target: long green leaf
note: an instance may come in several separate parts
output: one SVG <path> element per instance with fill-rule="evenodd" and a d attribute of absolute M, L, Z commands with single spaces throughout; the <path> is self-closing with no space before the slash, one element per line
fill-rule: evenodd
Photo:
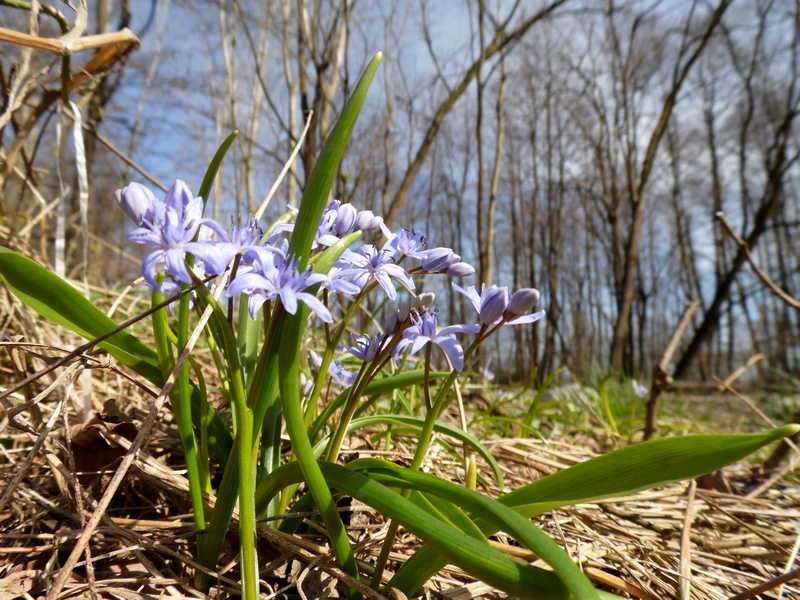
<path fill-rule="evenodd" d="M 233 130 L 222 143 L 215 153 L 203 178 L 198 194 L 198 196 L 203 198 L 204 206 L 207 205 L 210 193 L 213 186 L 214 180 L 224 158 L 239 132 L 238 130 Z"/>
<path fill-rule="evenodd" d="M 117 324 L 68 283 L 32 260 L 6 248 L 0 246 L 0 281 L 26 305 L 44 317 L 75 332 L 89 341 L 115 328 Z M 118 361 L 159 387 L 163 386 L 164 380 L 156 352 L 127 331 L 120 331 L 98 345 Z M 225 464 L 232 442 L 229 431 L 216 412 L 210 408 L 208 426 L 209 442 L 217 460 Z M 199 395 L 192 393 L 193 414 L 199 411 Z"/>
<path fill-rule="evenodd" d="M 324 145 L 306 184 L 290 243 L 289 254 L 298 260 L 300 270 L 304 270 L 309 258 L 312 244 L 324 209 L 348 142 L 370 85 L 382 58 L 382 53 L 377 53 L 366 68 Z"/>
<path fill-rule="evenodd" d="M 503 504 L 528 517 L 564 506 L 628 494 L 681 480 L 695 478 L 737 461 L 766 445 L 794 434 L 800 429 L 799 425 L 788 425 L 780 428 L 753 434 L 730 434 L 698 435 L 654 440 L 619 449 L 540 479 L 498 499 Z M 432 547 L 422 547 L 396 572 L 389 585 L 398 589 L 410 596 L 446 563 Z M 491 535 L 498 530 L 492 525 L 485 522 L 480 525 L 484 534 Z"/>
<path fill-rule="evenodd" d="M 462 568 L 473 576 L 512 595 L 523 598 L 550 599 L 568 599 L 569 590 L 555 573 L 528 565 L 519 564 L 494 548 L 428 513 L 390 489 L 367 476 L 346 467 L 320 460 L 318 466 L 330 486 L 367 504 L 386 516 L 400 523 L 410 532 L 432 546 L 440 556 Z M 520 534 L 517 528 L 526 530 L 519 537 L 527 544 L 535 527 L 515 512 L 480 494 L 460 488 L 469 494 L 469 499 L 460 499 L 467 504 L 471 502 L 490 512 L 494 522 L 502 522 L 503 526 Z M 298 464 L 291 462 L 273 472 L 264 486 L 259 486 L 259 491 L 266 494 L 260 500 L 277 493 L 280 488 L 302 481 L 302 474 Z M 453 496 L 458 485 L 441 482 L 454 488 L 448 492 Z M 591 598 L 596 596 L 585 595 L 581 598 Z"/>
<path fill-rule="evenodd" d="M 356 578 L 359 574 L 346 532 L 329 490 L 317 464 L 309 438 L 299 392 L 299 361 L 302 342 L 309 311 L 304 305 L 297 308 L 297 315 L 284 314 L 281 318 L 280 330 L 279 383 L 281 406 L 294 457 L 299 464 L 306 482 L 326 525 L 338 563 L 347 573 Z M 307 266 L 315 234 L 348 141 L 381 58 L 379 52 L 366 68 L 344 108 L 341 115 L 326 141 L 305 188 L 289 247 L 289 254 L 296 260 L 301 271 Z"/>
<path fill-rule="evenodd" d="M 532 523 L 511 508 L 482 494 L 431 475 L 398 466 L 387 461 L 376 459 L 361 459 L 349 464 L 350 468 L 356 470 L 364 468 L 369 470 L 369 475 L 371 479 L 434 495 L 451 504 L 464 509 L 496 528 L 509 534 L 552 566 L 561 580 L 577 598 L 586 599 L 598 598 L 597 592 L 586 577 L 558 544 Z"/>
<path fill-rule="evenodd" d="M 117 324 L 95 306 L 71 285 L 32 260 L 4 247 L 0 247 L 0 281 L 26 305 L 44 317 L 75 332 L 88 340 L 98 337 L 115 328 Z M 98 345 L 117 360 L 153 382 L 162 381 L 162 376 L 156 352 L 127 331 L 120 331 Z"/>
<path fill-rule="evenodd" d="M 521 512 L 529 516 L 565 506 L 619 496 L 685 479 L 692 479 L 721 468 L 743 458 L 764 446 L 800 431 L 800 425 L 788 425 L 780 428 L 754 434 L 704 434 L 652 440 L 618 449 L 550 475 L 503 496 L 500 501 L 509 506 L 520 507 Z"/>

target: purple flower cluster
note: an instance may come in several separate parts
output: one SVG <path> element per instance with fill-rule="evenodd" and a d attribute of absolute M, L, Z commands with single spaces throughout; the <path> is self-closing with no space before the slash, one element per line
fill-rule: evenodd
<path fill-rule="evenodd" d="M 266 302 L 279 300 L 285 310 L 294 315 L 301 301 L 322 321 L 330 323 L 334 320 L 329 308 L 316 294 L 320 288 L 348 296 L 357 296 L 373 281 L 380 286 L 389 299 L 396 300 L 398 284 L 413 294 L 415 287 L 413 274 L 444 274 L 461 277 L 474 274 L 475 270 L 451 249 L 442 247 L 428 248 L 428 238 L 413 229 L 391 230 L 370 211 L 358 211 L 351 205 L 333 201 L 324 210 L 315 236 L 314 247 L 320 250 L 336 243 L 343 236 L 355 231 L 381 230 L 386 238 L 382 245 L 368 243 L 354 250 L 346 250 L 333 268 L 326 274 L 315 273 L 310 266 L 301 272 L 295 258 L 288 255 L 288 235 L 293 229 L 293 224 L 277 226 L 267 237 L 252 218 L 243 225 L 233 220 L 228 230 L 212 219 L 203 217 L 204 200 L 192 194 L 184 182 L 178 180 L 161 201 L 145 187 L 134 182 L 116 192 L 116 201 L 137 226 L 128 236 L 129 241 L 150 247 L 143 261 L 142 273 L 149 286 L 165 291 L 173 291 L 192 280 L 189 268 L 204 277 L 222 274 L 232 264 L 237 265 L 226 290 L 229 297 L 245 293 L 251 315 L 254 319 Z M 483 287 L 480 295 L 473 285 L 465 289 L 453 284 L 455 289 L 466 296 L 478 312 L 480 324 L 439 327 L 437 310 L 429 310 L 433 301 L 432 294 L 422 294 L 391 315 L 383 335 L 377 337 L 357 336 L 355 346 L 344 349 L 361 361 L 370 362 L 394 339 L 393 356 L 397 358 L 406 351 L 413 355 L 428 344 L 438 345 L 458 371 L 463 369 L 464 351 L 455 334 L 481 333 L 491 325 L 533 323 L 544 315 L 544 311 L 528 314 L 539 299 L 539 292 L 529 287 L 510 294 L 508 288 L 495 286 Z M 341 363 L 335 361 L 329 371 L 339 385 L 350 385 L 356 374 L 347 371 Z M 406 259 L 419 262 L 408 270 L 399 264 Z M 164 273 L 160 284 L 157 276 Z"/>

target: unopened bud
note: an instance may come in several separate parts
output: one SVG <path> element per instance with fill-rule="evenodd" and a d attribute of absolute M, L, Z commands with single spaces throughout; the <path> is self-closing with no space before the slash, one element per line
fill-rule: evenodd
<path fill-rule="evenodd" d="M 451 265 L 460 261 L 461 257 L 453 252 L 451 248 L 437 247 L 423 253 L 422 264 L 422 268 L 427 272 L 432 273 L 443 272 Z"/>
<path fill-rule="evenodd" d="M 344 204 L 338 207 L 336 219 L 334 223 L 334 230 L 339 237 L 352 231 L 357 217 L 357 209 L 351 204 Z"/>
<path fill-rule="evenodd" d="M 527 313 L 535 306 L 539 299 L 540 293 L 535 288 L 523 288 L 514 293 L 508 303 L 507 314 L 512 317 L 522 315 Z"/>
<path fill-rule="evenodd" d="M 145 218 L 152 219 L 153 205 L 156 199 L 152 192 L 147 188 L 139 183 L 133 182 L 119 190 L 115 194 L 117 202 L 120 207 L 137 225 L 141 225 Z"/>
<path fill-rule="evenodd" d="M 465 277 L 473 275 L 476 272 L 473 266 L 465 262 L 456 262 L 447 267 L 446 274 L 455 277 Z"/>
<path fill-rule="evenodd" d="M 380 217 L 376 217 L 372 211 L 366 210 L 358 212 L 353 226 L 353 230 L 369 231 L 370 230 L 377 229 L 383 223 L 383 219 Z"/>
<path fill-rule="evenodd" d="M 414 300 L 414 308 L 420 310 L 424 310 L 430 308 L 433 304 L 435 300 L 435 294 L 431 292 L 426 292 L 418 295 Z"/>
<path fill-rule="evenodd" d="M 508 288 L 504 287 L 491 286 L 485 289 L 481 295 L 480 313 L 479 314 L 481 322 L 485 324 L 492 324 L 498 321 L 505 312 L 509 304 L 508 293 Z"/>

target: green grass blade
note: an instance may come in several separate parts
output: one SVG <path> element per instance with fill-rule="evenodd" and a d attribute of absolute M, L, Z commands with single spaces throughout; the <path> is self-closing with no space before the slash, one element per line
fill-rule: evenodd
<path fill-rule="evenodd" d="M 451 437 L 472 448 L 491 468 L 500 489 L 504 486 L 504 478 L 499 465 L 489 450 L 476 438 L 455 425 L 443 422 L 437 422 L 434 426 L 434 431 Z M 347 428 L 348 433 L 359 428 L 379 424 L 389 424 L 410 427 L 421 430 L 425 420 L 421 417 L 391 414 L 364 417 L 353 420 Z"/>

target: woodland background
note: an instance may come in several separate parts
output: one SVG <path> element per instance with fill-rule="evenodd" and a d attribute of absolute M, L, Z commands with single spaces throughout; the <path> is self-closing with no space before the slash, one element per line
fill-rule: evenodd
<path fill-rule="evenodd" d="M 427 234 L 433 244 L 453 247 L 478 269 L 473 282 L 539 288 L 548 321 L 537 327 L 515 328 L 498 339 L 489 368 L 503 381 L 520 381 L 563 365 L 578 379 L 609 370 L 639 377 L 657 364 L 684 310 L 695 300 L 701 303 L 669 369 L 676 379 L 707 379 L 728 374 L 757 353 L 766 354 L 750 375 L 760 385 L 786 382 L 800 365 L 800 312 L 764 286 L 715 214 L 723 212 L 763 269 L 789 296 L 800 297 L 800 260 L 798 4 L 789 0 L 628 1 L 552 0 L 283 0 L 277 1 L 99 0 L 89 3 L 88 34 L 131 28 L 142 43 L 104 77 L 93 77 L 72 95 L 83 116 L 89 184 L 89 260 L 83 259 L 70 114 L 59 101 L 60 58 L 0 43 L 0 242 L 52 262 L 59 207 L 65 220 L 66 273 L 104 289 L 128 285 L 137 274 L 136 251 L 125 241 L 128 225 L 115 204 L 113 191 L 133 180 L 165 189 L 180 177 L 196 191 L 213 151 L 233 128 L 241 131 L 208 205 L 215 218 L 254 212 L 299 139 L 309 110 L 314 112 L 299 157 L 267 213 L 274 218 L 296 203 L 319 150 L 360 71 L 377 50 L 384 51 L 383 63 L 356 128 L 336 184 L 335 197 L 383 215 L 392 228 L 413 227 Z M 472 308 L 457 295 L 440 293 L 442 319 L 452 324 L 472 319 Z M 41 8 L 38 36 L 61 36 L 56 11 L 72 20 L 68 5 L 55 3 Z M 30 32 L 29 13 L 1 0 L 0 27 Z M 71 68 L 78 71 L 84 59 L 76 54 Z"/>

